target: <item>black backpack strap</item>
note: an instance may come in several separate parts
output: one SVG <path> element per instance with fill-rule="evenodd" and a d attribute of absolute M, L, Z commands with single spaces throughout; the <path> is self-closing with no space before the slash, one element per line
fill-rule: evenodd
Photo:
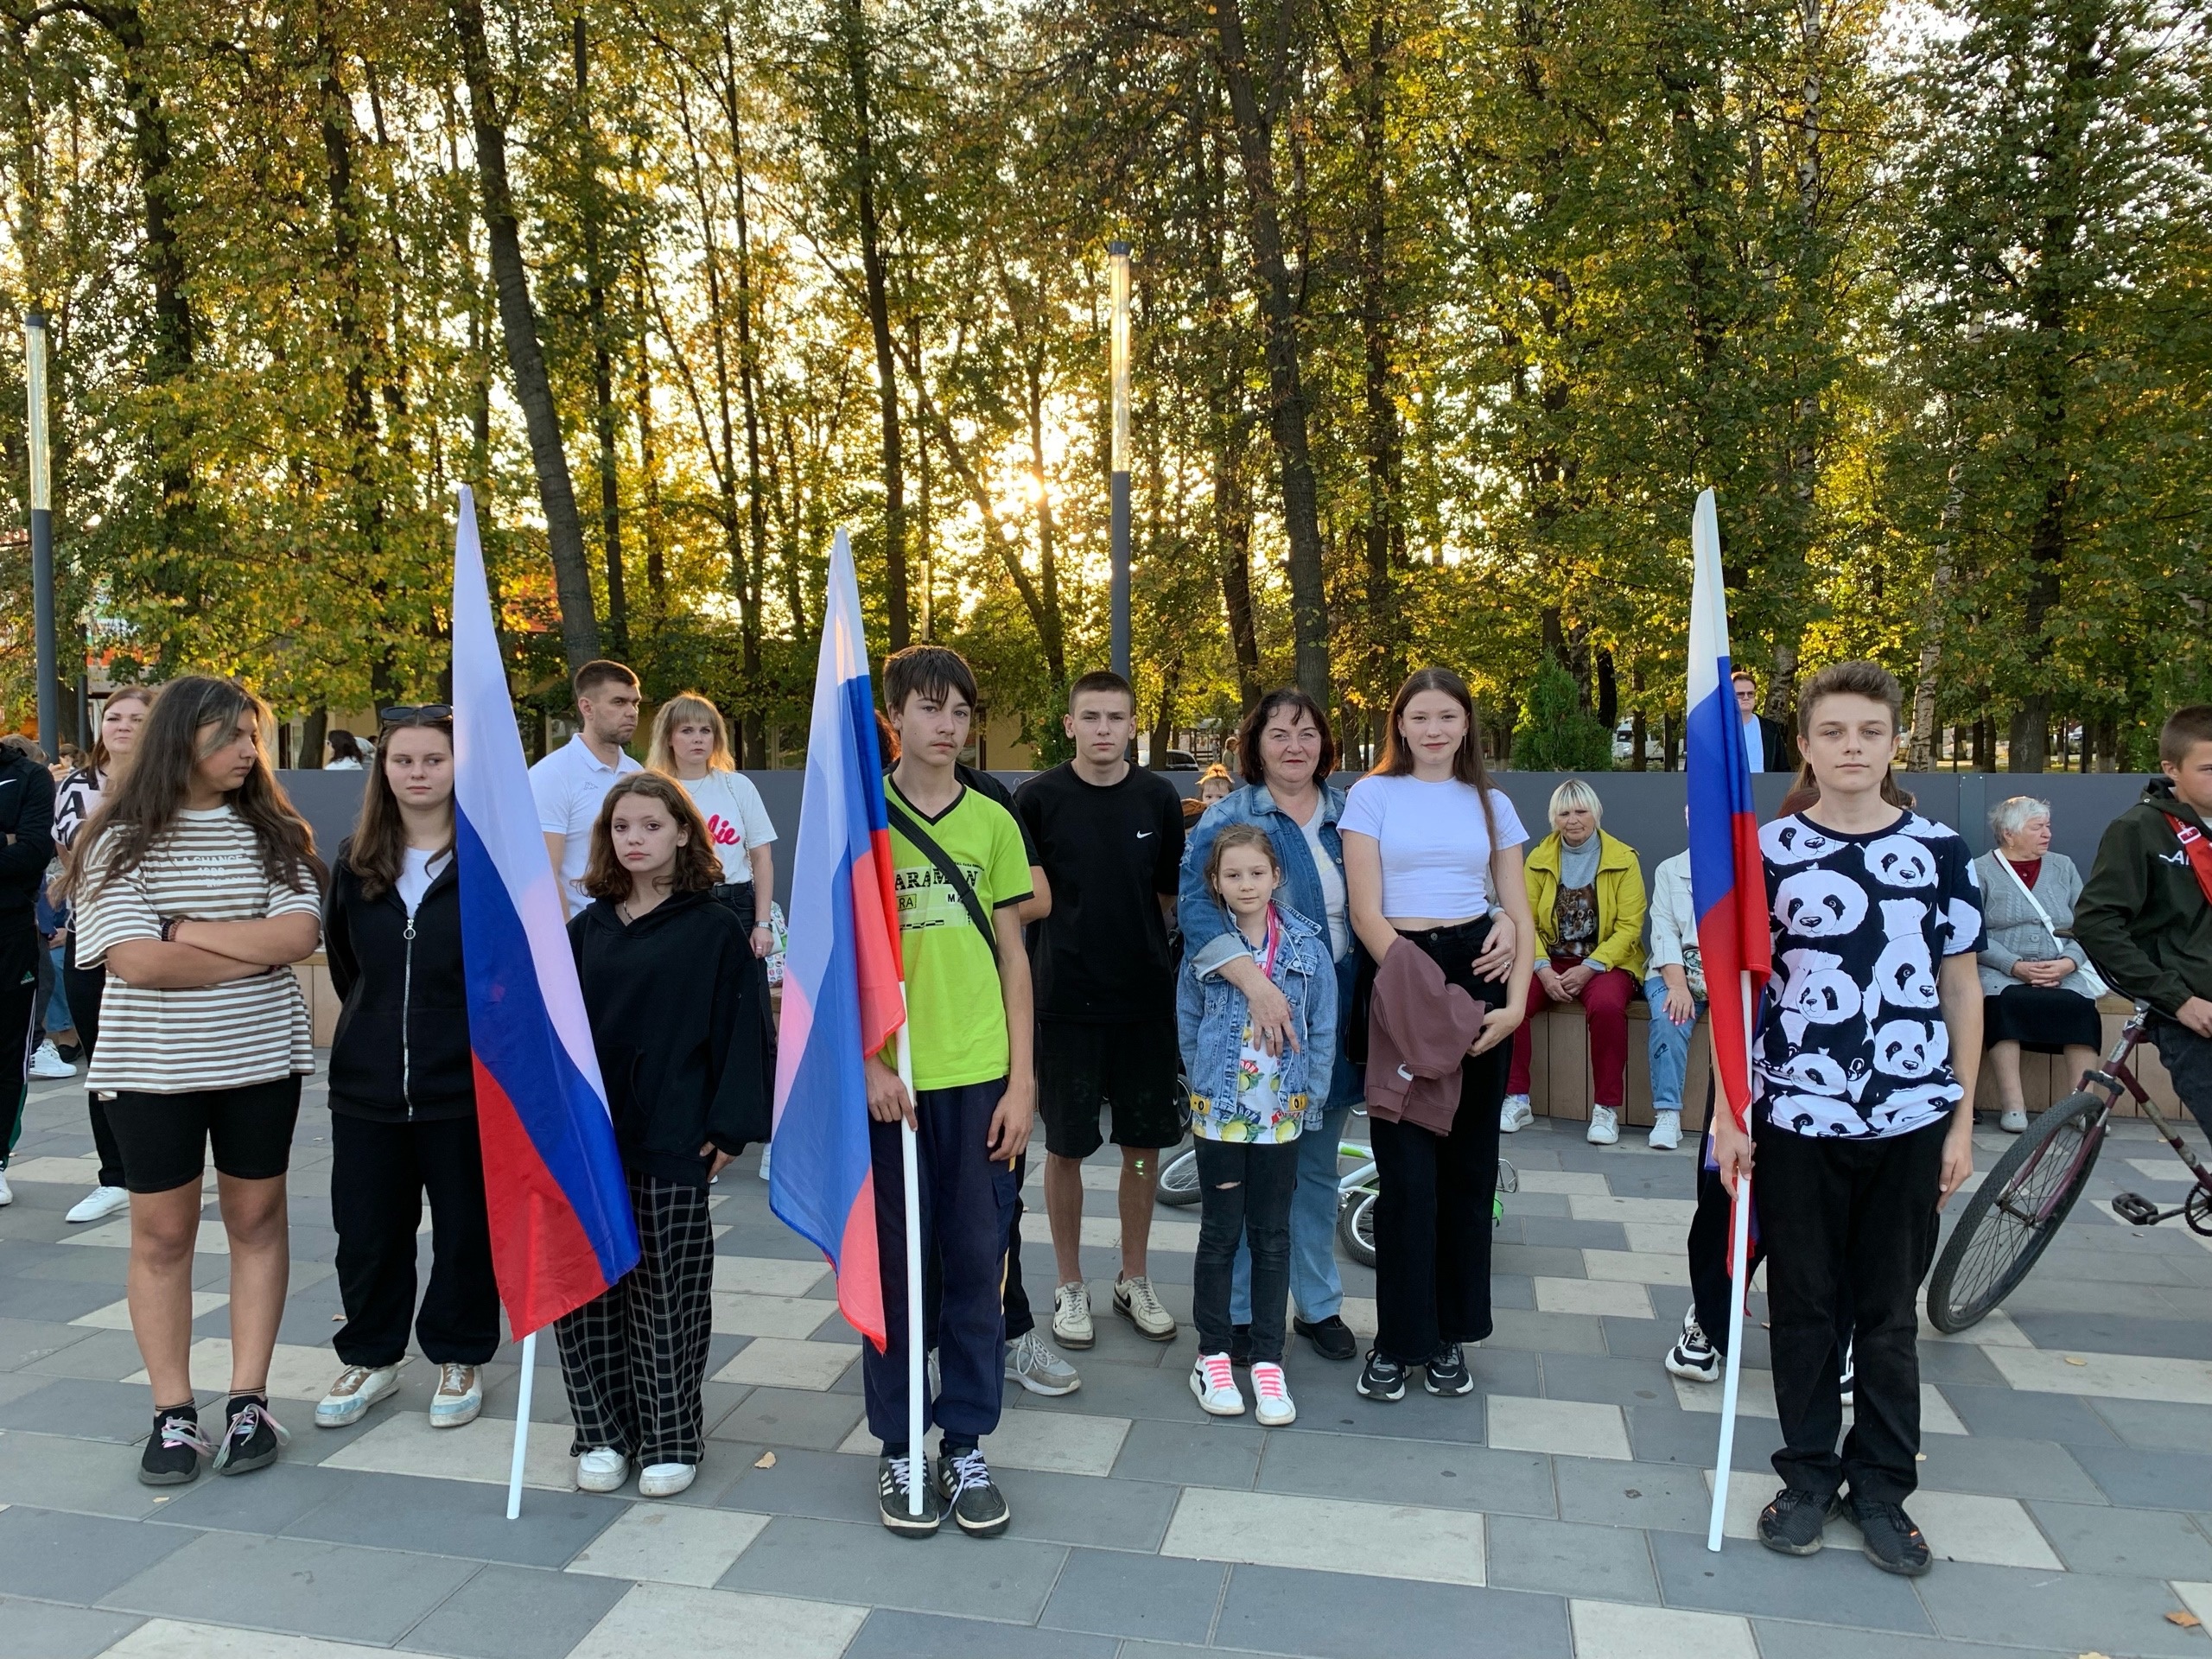
<path fill-rule="evenodd" d="M 972 885 L 956 864 L 887 786 L 885 794 L 887 815 L 892 826 L 918 849 L 957 895 L 970 920 L 989 947 L 995 967 L 997 960 L 997 940 L 991 921 Z"/>

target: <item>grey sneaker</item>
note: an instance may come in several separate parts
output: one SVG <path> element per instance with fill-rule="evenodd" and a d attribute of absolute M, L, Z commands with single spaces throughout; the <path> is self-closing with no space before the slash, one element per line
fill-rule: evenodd
<path fill-rule="evenodd" d="M 981 1448 L 974 1447 L 942 1452 L 937 1462 L 937 1492 L 961 1530 L 976 1537 L 995 1536 L 1005 1531 L 1010 1521 L 1010 1509 L 993 1479 Z"/>
<path fill-rule="evenodd" d="M 1116 1281 L 1113 1291 L 1113 1303 L 1116 1312 L 1129 1319 L 1138 1333 L 1154 1342 L 1172 1341 L 1177 1334 L 1177 1322 L 1162 1305 L 1148 1277 L 1141 1275 Z"/>
<path fill-rule="evenodd" d="M 1004 1377 L 1033 1393 L 1047 1396 L 1062 1396 L 1079 1390 L 1082 1380 L 1077 1370 L 1047 1344 L 1033 1329 L 1006 1345 Z"/>
<path fill-rule="evenodd" d="M 1054 1292 L 1053 1338 L 1062 1347 L 1084 1351 L 1094 1345 L 1096 1338 L 1088 1287 L 1082 1281 L 1076 1281 L 1060 1285 Z"/>

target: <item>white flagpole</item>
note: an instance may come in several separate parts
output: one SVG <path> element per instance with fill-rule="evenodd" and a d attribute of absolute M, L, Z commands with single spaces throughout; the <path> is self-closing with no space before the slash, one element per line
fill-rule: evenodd
<path fill-rule="evenodd" d="M 1747 1285 L 1748 1244 L 1751 1198 L 1751 1179 L 1747 1172 L 1739 1176 L 1733 1209 L 1731 1252 L 1730 1317 L 1722 1404 L 1722 1418 L 1707 1541 L 1708 1551 L 1721 1550 L 1738 1398 Z M 1752 1005 L 1751 976 L 1747 969 L 1739 976 L 1746 1053 L 1746 1077 L 1750 1077 Z M 1716 1090 L 1716 1103 L 1719 1110 L 1733 1113 L 1724 1089 Z"/>
<path fill-rule="evenodd" d="M 523 1338 L 517 1416 L 505 1517 L 512 1522 L 519 1516 L 531 1409 L 535 1366 L 536 1332 L 532 1332 Z"/>
<path fill-rule="evenodd" d="M 901 1135 L 905 1223 L 908 1337 L 909 1515 L 918 1518 L 923 1512 L 923 1483 L 927 1463 L 924 1455 L 925 1344 L 917 1132 L 911 1122 L 902 1125 Z M 896 1035 L 896 1070 L 911 1101 L 914 1096 L 908 1023 L 903 1018 Z M 906 988 L 902 978 L 900 984 L 903 1017 Z"/>

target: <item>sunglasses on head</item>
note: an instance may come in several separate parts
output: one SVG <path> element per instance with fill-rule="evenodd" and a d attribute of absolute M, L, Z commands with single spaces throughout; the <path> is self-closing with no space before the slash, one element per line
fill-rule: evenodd
<path fill-rule="evenodd" d="M 452 717 L 453 710 L 450 705 L 439 703 L 410 706 L 400 705 L 390 707 L 381 710 L 378 715 L 380 725 L 406 724 L 410 721 L 447 720 Z"/>

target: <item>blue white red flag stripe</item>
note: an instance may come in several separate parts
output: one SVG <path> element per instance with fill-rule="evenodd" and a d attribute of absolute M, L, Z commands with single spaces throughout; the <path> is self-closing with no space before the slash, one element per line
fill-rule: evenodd
<path fill-rule="evenodd" d="M 466 987 L 494 1273 L 514 1335 L 527 1335 L 601 1294 L 639 1262 L 639 1239 L 556 883 L 535 805 L 491 612 L 471 490 L 460 490 L 452 616 L 457 863 Z"/>
<path fill-rule="evenodd" d="M 1751 975 L 1751 1006 L 1755 1010 L 1771 967 L 1770 920 L 1745 738 L 1733 693 L 1725 589 L 1713 492 L 1707 488 L 1698 498 L 1693 524 L 1694 577 L 1688 661 L 1687 774 L 1692 896 L 1708 1001 L 1714 1058 L 1728 1109 L 1745 1126 L 1753 1095 L 1745 1010 L 1739 989 L 1743 973 Z"/>
<path fill-rule="evenodd" d="M 899 935 L 869 664 L 849 544 L 841 530 L 832 547 L 792 881 L 780 1021 L 770 1199 L 774 1214 L 822 1249 L 836 1273 L 839 1308 L 849 1324 L 883 1351 L 887 1339 L 877 1239 L 863 1059 L 880 1051 L 905 1020 Z"/>

